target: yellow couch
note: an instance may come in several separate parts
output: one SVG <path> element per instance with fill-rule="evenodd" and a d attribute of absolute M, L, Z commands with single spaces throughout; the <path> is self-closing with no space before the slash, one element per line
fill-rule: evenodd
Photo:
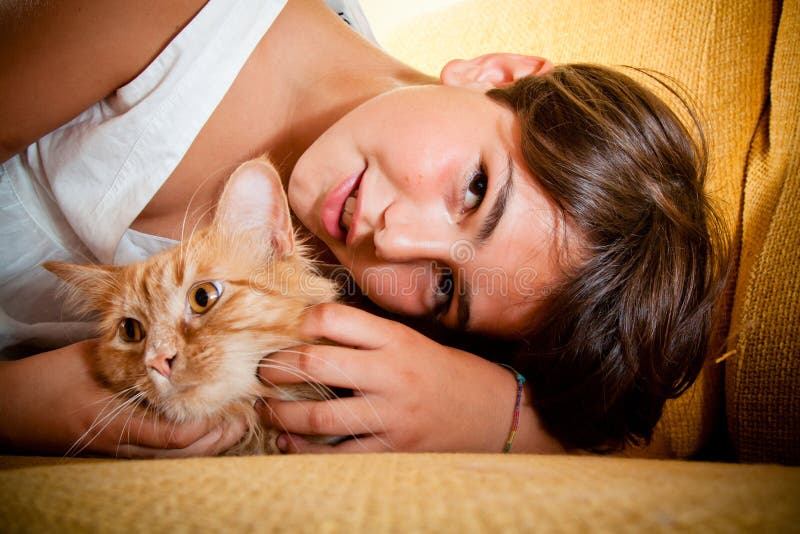
<path fill-rule="evenodd" d="M 724 354 L 713 354 L 696 386 L 669 404 L 651 447 L 627 454 L 672 459 L 447 454 L 231 458 L 149 461 L 79 460 L 0 457 L 0 531 L 125 530 L 428 531 L 596 531 L 735 530 L 780 531 L 800 529 L 800 468 L 787 466 L 800 464 L 800 223 L 795 211 L 800 210 L 800 6 L 797 1 L 743 0 L 560 0 L 439 0 L 435 3 L 362 0 L 380 40 L 390 52 L 432 74 L 448 59 L 501 50 L 545 55 L 557 62 L 586 61 L 647 67 L 676 77 L 699 102 L 708 124 L 712 153 L 711 189 L 730 226 L 736 249 L 736 275 L 730 284 L 720 336 L 728 341 Z M 685 460 L 699 457 L 724 463 Z"/>

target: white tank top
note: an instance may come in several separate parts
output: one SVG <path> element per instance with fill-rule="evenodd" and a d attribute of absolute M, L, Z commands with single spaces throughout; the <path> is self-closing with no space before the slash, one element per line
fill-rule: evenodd
<path fill-rule="evenodd" d="M 123 264 L 141 260 L 176 243 L 171 240 L 138 232 L 128 228 L 180 162 L 194 139 L 223 97 L 249 56 L 285 5 L 286 0 L 211 0 L 139 76 L 0 166 L 0 350 L 15 343 L 28 343 L 43 347 L 62 346 L 91 336 L 90 326 L 59 304 L 55 295 L 60 282 L 39 265 L 52 260 L 86 263 Z M 374 41 L 356 0 L 332 0 L 327 3 L 353 28 Z"/>

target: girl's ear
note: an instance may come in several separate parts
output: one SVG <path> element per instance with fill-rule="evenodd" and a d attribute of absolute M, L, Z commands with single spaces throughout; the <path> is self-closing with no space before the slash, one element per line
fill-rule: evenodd
<path fill-rule="evenodd" d="M 440 77 L 443 85 L 471 88 L 484 92 L 490 89 L 506 86 L 523 77 L 536 75 L 543 76 L 551 73 L 554 67 L 549 60 L 539 57 L 506 53 L 493 53 L 480 56 L 469 60 L 457 59 L 452 60 L 443 67 Z"/>
<path fill-rule="evenodd" d="M 275 252 L 281 256 L 292 255 L 295 246 L 290 214 L 286 197 L 277 171 L 265 158 L 245 162 L 235 170 L 228 181 L 218 203 L 214 223 L 219 227 L 230 233 L 255 232 L 261 240 L 270 241 Z"/>
<path fill-rule="evenodd" d="M 57 276 L 65 282 L 69 288 L 68 297 L 72 302 L 87 310 L 98 311 L 106 309 L 118 285 L 118 275 L 121 268 L 116 266 L 83 265 L 54 261 L 42 263 L 44 268 Z"/>

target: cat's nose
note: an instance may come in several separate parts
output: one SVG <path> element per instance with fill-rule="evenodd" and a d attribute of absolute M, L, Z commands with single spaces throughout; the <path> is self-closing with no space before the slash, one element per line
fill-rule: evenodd
<path fill-rule="evenodd" d="M 158 354 L 158 355 L 147 363 L 148 367 L 153 369 L 166 378 L 169 379 L 171 375 L 171 371 L 173 363 L 178 353 L 171 354 L 167 353 Z"/>

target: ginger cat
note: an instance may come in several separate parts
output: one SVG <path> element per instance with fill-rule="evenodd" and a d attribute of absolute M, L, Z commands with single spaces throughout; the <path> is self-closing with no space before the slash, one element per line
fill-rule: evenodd
<path fill-rule="evenodd" d="M 304 385 L 280 389 L 266 386 L 256 377 L 261 360 L 271 352 L 309 341 L 299 334 L 300 316 L 307 307 L 334 299 L 337 294 L 331 281 L 319 275 L 303 247 L 296 244 L 285 194 L 273 166 L 263 160 L 252 160 L 239 167 L 230 178 L 219 201 L 213 223 L 172 248 L 137 263 L 124 266 L 77 265 L 60 262 L 45 262 L 44 267 L 64 280 L 69 288 L 68 297 L 85 311 L 98 314 L 101 343 L 92 365 L 99 381 L 117 392 L 117 405 L 105 413 L 110 414 L 123 403 L 152 410 L 169 420 L 180 421 L 205 419 L 222 420 L 233 416 L 244 416 L 248 423 L 247 436 L 225 454 L 278 453 L 274 441 L 279 431 L 262 428 L 253 405 L 260 397 L 271 396 L 292 399 L 327 397 L 318 386 Z"/>

